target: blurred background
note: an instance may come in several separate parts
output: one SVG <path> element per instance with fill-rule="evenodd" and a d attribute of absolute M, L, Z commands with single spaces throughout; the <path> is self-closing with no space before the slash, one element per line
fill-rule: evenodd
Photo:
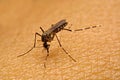
<path fill-rule="evenodd" d="M 120 0 L 94 0 L 90 1 L 86 0 L 0 0 L 0 80 L 29 80 L 27 79 L 34 80 L 120 80 L 120 37 Z M 66 28 L 69 28 L 73 30 L 87 27 L 96 25 L 100 25 L 102 26 L 97 28 L 78 32 L 73 32 L 61 31 L 58 36 L 63 46 L 70 55 L 75 58 L 77 62 L 73 62 L 62 50 L 59 45 L 56 39 L 51 42 L 50 51 L 50 55 L 46 64 L 47 68 L 45 69 L 43 65 L 45 58 L 46 54 L 46 50 L 43 49 L 41 41 L 38 41 L 36 45 L 40 48 L 36 48 L 26 55 L 22 57 L 17 58 L 17 56 L 25 52 L 30 49 L 33 45 L 34 39 L 34 32 L 38 32 L 42 34 L 41 30 L 39 29 L 40 25 L 44 30 L 46 30 L 51 27 L 51 24 L 55 24 L 62 19 L 66 19 L 69 24 Z M 37 37 L 37 40 L 41 40 L 41 37 Z"/>

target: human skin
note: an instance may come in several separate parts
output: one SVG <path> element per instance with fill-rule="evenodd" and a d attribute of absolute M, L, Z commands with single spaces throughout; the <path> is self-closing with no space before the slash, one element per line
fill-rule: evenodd
<path fill-rule="evenodd" d="M 90 1 L 86 0 L 74 0 L 76 1 L 70 0 L 29 0 L 1 0 L 0 3 L 0 79 L 3 80 L 29 80 L 27 79 L 36 80 L 92 80 L 119 80 L 120 78 L 120 36 L 119 38 L 120 32 L 120 9 L 119 0 L 94 0 Z M 44 63 L 47 51 L 42 47 L 42 41 L 37 41 L 37 48 L 36 48 L 24 56 L 18 58 L 17 56 L 24 53 L 32 47 L 34 42 L 34 35 L 36 31 L 42 34 L 41 30 L 39 29 L 40 25 L 44 30 L 46 30 L 51 27 L 52 23 L 53 24 L 65 18 L 69 24 L 65 27 L 73 30 L 97 25 L 102 25 L 99 27 L 92 29 L 82 31 L 74 32 L 62 31 L 57 34 L 60 40 L 62 45 L 66 50 L 77 62 L 72 61 L 62 50 L 59 46 L 58 42 L 57 42 L 56 38 L 51 42 L 50 47 L 50 51 L 48 59 L 46 64 L 46 68 L 44 68 Z M 37 40 L 41 40 L 42 39 L 38 35 Z"/>

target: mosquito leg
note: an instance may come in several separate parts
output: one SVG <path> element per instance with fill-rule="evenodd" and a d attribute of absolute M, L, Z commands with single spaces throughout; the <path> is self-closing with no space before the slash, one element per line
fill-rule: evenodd
<path fill-rule="evenodd" d="M 74 31 L 83 31 L 82 27 L 81 29 L 78 29 Z"/>
<path fill-rule="evenodd" d="M 63 30 L 70 31 L 74 31 L 70 29 L 70 28 L 72 25 L 72 23 L 69 27 L 69 28 L 65 29 L 67 28 L 63 28 Z"/>
<path fill-rule="evenodd" d="M 68 53 L 62 46 L 59 39 L 58 38 L 56 34 L 55 35 L 56 37 L 60 46 L 65 53 L 75 62 L 77 61 L 73 58 L 72 57 L 69 53 L 68 55 Z"/>
<path fill-rule="evenodd" d="M 71 31 L 73 30 L 69 29 L 64 28 L 63 30 Z"/>
<path fill-rule="evenodd" d="M 95 26 L 87 27 L 85 28 L 77 29 L 74 31 L 81 31 L 90 29 L 94 28 L 101 27 L 101 25 L 97 25 Z"/>
<path fill-rule="evenodd" d="M 23 56 L 33 50 L 34 47 L 35 49 L 36 43 L 36 35 L 41 36 L 40 34 L 36 32 L 35 35 L 34 43 L 33 47 L 30 48 L 32 49 L 30 49 L 26 52 L 25 53 L 18 56 L 16 57 L 20 57 Z"/>
<path fill-rule="evenodd" d="M 35 34 L 34 45 L 34 49 L 36 45 L 36 37 L 37 35 L 41 37 L 41 34 L 40 34 L 36 32 Z"/>
<path fill-rule="evenodd" d="M 40 27 L 41 30 L 44 34 L 44 31 L 42 27 Z"/>

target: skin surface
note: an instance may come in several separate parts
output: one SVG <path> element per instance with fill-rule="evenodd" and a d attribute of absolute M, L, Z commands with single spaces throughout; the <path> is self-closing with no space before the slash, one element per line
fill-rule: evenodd
<path fill-rule="evenodd" d="M 0 80 L 57 80 L 120 80 L 120 23 L 120 0 L 94 0 L 90 1 L 86 0 L 74 0 L 76 1 L 70 0 L 0 0 Z M 66 31 L 62 31 L 57 34 L 60 40 L 62 45 L 66 50 L 77 62 L 72 61 L 62 50 L 59 46 L 58 42 L 57 42 L 56 38 L 51 42 L 50 47 L 50 53 L 48 59 L 46 63 L 46 69 L 44 68 L 44 64 L 46 53 L 47 53 L 42 46 L 41 38 L 38 35 L 37 40 L 37 48 L 36 48 L 26 55 L 21 57 L 17 58 L 18 55 L 22 54 L 28 50 L 33 46 L 34 40 L 34 33 L 38 31 L 41 35 L 43 33 L 39 28 L 40 26 L 45 30 L 49 29 L 53 23 L 54 24 L 62 19 L 66 19 L 68 23 L 67 27 L 73 30 L 77 29 L 84 28 L 96 25 L 102 25 L 96 28 L 83 31 L 73 32 Z"/>

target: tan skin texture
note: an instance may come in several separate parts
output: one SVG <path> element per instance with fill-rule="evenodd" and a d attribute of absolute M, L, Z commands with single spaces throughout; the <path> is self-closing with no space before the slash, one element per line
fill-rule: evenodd
<path fill-rule="evenodd" d="M 0 0 L 0 79 L 3 80 L 29 80 L 27 79 L 36 80 L 92 80 L 119 80 L 120 78 L 120 36 L 119 38 L 120 32 L 120 9 L 119 0 L 94 0 L 90 1 L 86 0 L 74 0 L 76 1 L 70 0 Z M 42 34 L 41 30 L 39 29 L 40 25 L 46 31 L 53 24 L 57 22 L 62 19 L 66 19 L 69 24 L 65 27 L 73 30 L 87 27 L 97 25 L 101 25 L 101 27 L 96 28 L 78 32 L 74 32 L 62 31 L 57 34 L 63 46 L 66 50 L 77 62 L 72 61 L 62 50 L 59 46 L 58 42 L 57 42 L 56 38 L 51 42 L 50 47 L 50 54 L 46 63 L 46 69 L 44 68 L 44 64 L 46 53 L 47 53 L 42 46 L 41 38 L 38 35 L 37 40 L 37 48 L 36 48 L 26 55 L 22 57 L 17 58 L 17 56 L 25 52 L 30 49 L 33 45 L 34 39 L 34 32 L 38 32 Z"/>

